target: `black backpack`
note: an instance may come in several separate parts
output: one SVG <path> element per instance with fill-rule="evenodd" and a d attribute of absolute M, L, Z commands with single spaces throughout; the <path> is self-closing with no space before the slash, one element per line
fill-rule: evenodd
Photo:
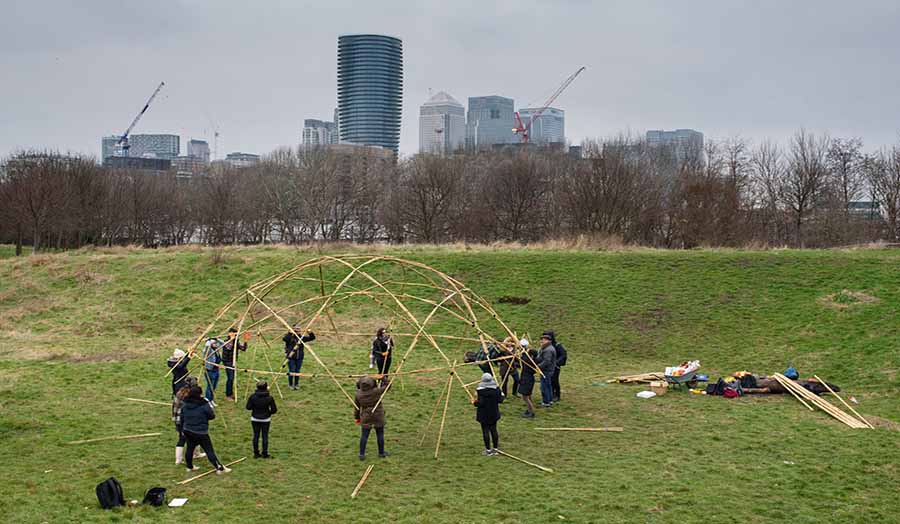
<path fill-rule="evenodd" d="M 110 477 L 96 486 L 96 494 L 100 504 L 103 509 L 109 509 L 118 506 L 124 506 L 125 502 L 122 489 L 120 484 L 114 477 Z"/>
<path fill-rule="evenodd" d="M 152 506 L 161 506 L 165 504 L 166 500 L 166 489 L 162 487 L 155 487 L 148 490 L 143 500 L 143 504 L 148 504 Z"/>

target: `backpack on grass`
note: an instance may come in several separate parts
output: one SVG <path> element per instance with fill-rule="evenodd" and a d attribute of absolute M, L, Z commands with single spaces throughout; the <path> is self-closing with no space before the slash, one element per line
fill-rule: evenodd
<path fill-rule="evenodd" d="M 166 489 L 162 487 L 153 487 L 148 490 L 143 500 L 142 504 L 148 504 L 152 506 L 161 506 L 165 504 L 166 500 Z"/>
<path fill-rule="evenodd" d="M 122 489 L 120 483 L 114 477 L 110 477 L 96 486 L 96 494 L 100 504 L 103 509 L 109 509 L 118 506 L 124 506 L 125 502 Z"/>

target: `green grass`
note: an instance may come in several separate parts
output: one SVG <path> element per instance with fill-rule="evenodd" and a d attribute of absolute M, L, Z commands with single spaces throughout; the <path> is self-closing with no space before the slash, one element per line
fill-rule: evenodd
<path fill-rule="evenodd" d="M 164 361 L 175 345 L 184 347 L 207 326 L 217 308 L 248 285 L 318 255 L 312 251 L 271 247 L 212 250 L 92 250 L 14 258 L 7 246 L 0 248 L 0 480 L 6 489 L 0 508 L 6 522 L 638 522 L 849 523 L 900 522 L 896 507 L 900 457 L 900 349 L 900 252 L 888 250 L 830 251 L 633 251 L 611 252 L 421 248 L 386 252 L 430 264 L 462 281 L 491 302 L 505 322 L 520 333 L 555 328 L 570 351 L 570 364 L 563 371 L 564 402 L 530 421 L 520 418 L 521 402 L 511 398 L 502 407 L 501 448 L 556 470 L 552 475 L 502 457 L 481 457 L 480 430 L 463 395 L 454 390 L 439 461 L 433 458 L 436 429 L 431 428 L 421 448 L 418 441 L 447 375 L 443 373 L 408 378 L 386 400 L 389 458 L 379 461 L 357 500 L 348 497 L 365 468 L 356 457 L 358 434 L 349 404 L 328 379 L 306 379 L 299 392 L 286 391 L 272 426 L 272 461 L 246 460 L 227 476 L 206 478 L 183 487 L 174 485 L 189 474 L 172 464 L 174 436 L 167 407 L 126 402 L 123 396 L 167 401 L 169 388 Z M 790 397 L 719 399 L 676 392 L 646 401 L 633 396 L 641 387 L 606 384 L 602 377 L 655 370 L 695 357 L 712 378 L 741 369 L 768 374 L 794 364 L 804 376 L 817 372 L 860 401 L 859 410 L 878 424 L 876 431 L 851 430 L 819 412 L 808 412 Z M 117 476 L 129 498 L 141 499 L 145 490 L 157 484 L 191 500 L 183 508 L 99 510 L 92 488 L 107 476 Z M 217 450 L 225 461 L 250 455 L 250 418 L 240 405 L 224 404 L 210 430 Z M 313 347 L 340 373 L 366 372 L 366 338 L 353 343 L 323 338 Z M 334 318 L 367 332 L 384 320 L 375 306 L 353 303 L 335 307 Z M 534 426 L 624 426 L 624 433 L 564 434 L 534 431 Z M 160 431 L 159 438 L 67 446 L 70 440 Z M 447 333 L 464 332 L 448 318 L 439 318 L 433 329 Z M 440 363 L 425 351 L 417 351 L 411 368 Z M 497 303 L 502 296 L 529 298 L 529 304 Z M 461 359 L 462 348 L 449 343 L 446 350 Z M 477 380 L 478 372 L 467 368 L 464 381 Z M 248 377 L 238 376 L 241 398 Z M 874 298 L 859 301 L 846 290 Z M 317 370 L 309 357 L 303 371 Z"/>

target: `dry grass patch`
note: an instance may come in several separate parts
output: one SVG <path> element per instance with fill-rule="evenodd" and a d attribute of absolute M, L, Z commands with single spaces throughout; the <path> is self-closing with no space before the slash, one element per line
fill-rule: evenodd
<path fill-rule="evenodd" d="M 820 298 L 820 302 L 827 307 L 834 309 L 843 310 L 873 303 L 879 302 L 878 298 L 863 292 L 844 289 L 839 292 Z"/>

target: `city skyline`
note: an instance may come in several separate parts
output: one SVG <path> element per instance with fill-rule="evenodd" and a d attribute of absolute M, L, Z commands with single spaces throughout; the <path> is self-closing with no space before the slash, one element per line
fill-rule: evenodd
<path fill-rule="evenodd" d="M 400 149 L 402 155 L 418 151 L 418 109 L 430 89 L 452 92 L 462 100 L 475 93 L 500 93 L 518 101 L 521 107 L 537 105 L 570 71 L 583 64 L 589 67 L 556 104 L 567 111 L 566 136 L 572 142 L 626 132 L 637 136 L 650 129 L 697 128 L 713 139 L 735 136 L 783 141 L 799 128 L 841 136 L 861 136 L 869 150 L 897 141 L 900 103 L 893 94 L 900 83 L 893 30 L 900 24 L 900 5 L 865 1 L 866 7 L 826 1 L 742 5 L 701 1 L 677 7 L 662 1 L 631 5 L 567 1 L 535 10 L 533 3 L 497 3 L 497 15 L 469 19 L 477 4 L 471 1 L 451 6 L 436 2 L 358 6 L 336 2 L 322 9 L 298 3 L 253 10 L 253 23 L 234 19 L 233 11 L 246 5 L 224 1 L 171 5 L 144 4 L 102 9 L 60 2 L 37 1 L 10 5 L 0 25 L 0 63 L 8 74 L 0 95 L 16 103 L 4 104 L 0 118 L 0 157 L 27 146 L 97 154 L 98 138 L 123 131 L 159 80 L 168 83 L 135 132 L 175 134 L 214 142 L 214 131 L 219 130 L 218 150 L 267 152 L 281 146 L 296 146 L 298 126 L 309 116 L 324 115 L 335 105 L 335 39 L 341 34 L 361 32 L 395 35 L 404 41 L 405 86 Z M 516 30 L 539 21 L 547 25 L 544 40 L 512 38 Z M 110 52 L 122 60 L 96 60 L 99 52 Z M 299 67 L 293 54 L 298 47 L 305 50 Z"/>

